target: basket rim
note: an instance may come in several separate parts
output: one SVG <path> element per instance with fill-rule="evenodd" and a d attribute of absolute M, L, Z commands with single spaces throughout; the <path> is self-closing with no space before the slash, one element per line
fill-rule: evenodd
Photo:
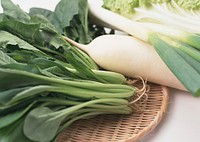
<path fill-rule="evenodd" d="M 163 104 L 160 109 L 162 111 L 158 111 L 157 113 L 157 117 L 153 120 L 155 121 L 152 121 L 149 127 L 145 127 L 139 134 L 124 141 L 127 142 L 131 141 L 136 141 L 140 140 L 145 136 L 152 132 L 161 121 L 163 118 L 167 109 L 168 103 L 167 103 L 169 99 L 169 91 L 168 87 L 159 85 L 161 86 L 163 96 L 162 103 Z"/>

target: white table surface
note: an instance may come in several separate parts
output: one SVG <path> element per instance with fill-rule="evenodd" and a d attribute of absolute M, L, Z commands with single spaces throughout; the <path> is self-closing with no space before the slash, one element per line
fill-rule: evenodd
<path fill-rule="evenodd" d="M 197 98 L 192 96 L 187 92 L 185 92 L 173 89 L 169 89 L 169 99 L 168 108 L 164 118 L 163 119 L 157 127 L 148 135 L 139 142 L 199 142 L 200 140 L 199 132 L 200 128 L 200 98 Z"/>
<path fill-rule="evenodd" d="M 199 137 L 200 131 L 200 97 L 198 98 L 194 97 L 190 94 L 187 92 L 177 90 L 173 89 L 169 89 L 170 91 L 169 101 L 168 106 L 167 112 L 165 116 L 158 126 L 148 135 L 141 140 L 140 142 L 196 142 L 200 141 L 200 135 Z M 19 6 L 23 9 L 28 12 L 29 8 L 32 7 L 39 7 L 54 10 L 55 7 L 59 0 L 11 0 L 15 3 L 20 5 Z M 2 8 L 0 6 L 0 12 L 2 12 Z"/>

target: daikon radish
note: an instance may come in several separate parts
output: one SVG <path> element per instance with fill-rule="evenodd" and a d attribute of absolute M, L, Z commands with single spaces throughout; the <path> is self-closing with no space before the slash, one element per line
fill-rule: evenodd
<path fill-rule="evenodd" d="M 92 22 L 93 21 L 98 25 L 100 25 L 114 29 L 117 29 L 137 38 L 152 45 L 162 60 L 176 77 L 189 92 L 194 96 L 200 96 L 200 41 L 199 24 L 192 18 L 188 18 L 182 15 L 177 15 L 180 11 L 189 14 L 188 10 L 186 10 L 171 5 L 169 9 L 164 9 L 164 7 L 155 5 L 151 8 L 158 8 L 158 11 L 154 9 L 153 11 L 148 6 L 145 10 L 141 7 L 134 9 L 133 18 L 128 18 L 114 12 L 110 11 L 112 8 L 106 7 L 109 9 L 104 9 L 101 4 L 97 2 L 92 0 L 88 0 L 89 6 L 89 11 Z M 129 2 L 125 1 L 121 1 L 124 4 Z M 194 13 L 191 15 L 195 15 Z M 145 16 L 149 15 L 149 17 Z M 196 8 L 195 11 L 196 14 Z"/>
<path fill-rule="evenodd" d="M 99 66 L 107 70 L 113 71 L 121 73 L 127 77 L 134 77 L 139 76 L 151 82 L 163 85 L 182 90 L 186 90 L 185 88 L 168 68 L 156 52 L 154 48 L 149 44 L 142 41 L 131 36 L 123 35 L 104 35 L 94 39 L 89 45 L 84 45 L 77 43 L 72 40 L 65 37 L 66 40 L 75 46 L 81 49 L 87 53 Z"/>

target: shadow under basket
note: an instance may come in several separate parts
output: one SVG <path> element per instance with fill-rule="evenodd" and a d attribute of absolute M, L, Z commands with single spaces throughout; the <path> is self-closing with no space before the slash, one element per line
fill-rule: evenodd
<path fill-rule="evenodd" d="M 168 91 L 167 87 L 155 84 L 149 84 L 150 88 L 147 100 L 137 107 L 142 108 L 142 111 L 137 111 L 130 115 L 100 115 L 93 118 L 87 119 L 79 120 L 70 125 L 70 127 L 66 128 L 58 137 L 57 142 L 135 142 L 139 140 L 145 136 L 153 130 L 159 123 L 162 119 L 166 111 L 168 102 Z"/>

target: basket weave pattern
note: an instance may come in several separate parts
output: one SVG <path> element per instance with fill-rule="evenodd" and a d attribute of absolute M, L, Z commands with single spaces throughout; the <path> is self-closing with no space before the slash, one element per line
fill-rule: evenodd
<path fill-rule="evenodd" d="M 57 142 L 135 142 L 139 140 L 149 133 L 156 127 L 163 117 L 167 108 L 168 97 L 168 93 L 167 88 L 162 86 L 153 84 L 149 84 L 150 86 L 150 90 L 148 94 L 148 98 L 140 107 L 143 111 L 139 112 L 135 112 L 130 115 L 102 115 L 89 119 L 79 120 L 74 123 L 68 128 L 63 131 L 59 136 Z"/>

